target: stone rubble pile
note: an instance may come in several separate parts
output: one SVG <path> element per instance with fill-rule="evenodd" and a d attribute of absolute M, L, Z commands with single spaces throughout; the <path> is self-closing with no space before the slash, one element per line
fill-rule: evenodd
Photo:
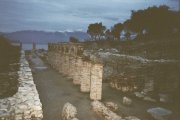
<path fill-rule="evenodd" d="M 91 103 L 93 109 L 96 113 L 97 114 L 104 118 L 106 120 L 122 120 L 120 116 L 119 116 L 115 113 L 113 112 L 109 109 L 102 103 L 98 101 L 93 101 L 92 104 Z"/>
<path fill-rule="evenodd" d="M 132 100 L 131 99 L 127 97 L 123 97 L 123 104 L 128 106 L 132 105 Z"/>
<path fill-rule="evenodd" d="M 62 113 L 62 120 L 79 120 L 76 118 L 77 112 L 77 111 L 76 107 L 69 103 L 66 103 L 63 108 Z"/>
<path fill-rule="evenodd" d="M 33 119 L 36 120 L 40 120 L 43 118 L 42 105 L 40 101 L 38 91 L 37 93 L 36 85 L 34 84 L 32 75 L 31 70 L 29 67 L 29 65 L 25 57 L 25 52 L 23 51 L 21 52 L 20 65 L 20 70 L 18 71 L 19 79 L 19 85 L 18 92 L 14 95 L 11 97 L 4 99 L 0 99 L 0 119 L 4 119 L 9 120 L 13 119 L 14 120 L 24 120 L 22 119 L 29 120 Z"/>
<path fill-rule="evenodd" d="M 147 95 L 149 94 L 142 92 L 134 92 L 134 95 L 139 98 L 145 101 L 152 102 L 157 102 L 157 100 Z"/>
<path fill-rule="evenodd" d="M 138 82 L 137 84 L 135 76 L 131 76 L 123 74 L 117 74 L 119 75 L 114 75 L 108 78 L 109 82 L 110 80 L 110 85 L 111 87 L 116 89 L 117 90 L 124 92 L 131 92 L 137 90 Z"/>
<path fill-rule="evenodd" d="M 122 117 L 113 112 L 102 103 L 99 101 L 94 101 L 91 103 L 93 110 L 94 112 L 95 110 L 96 114 L 97 114 L 103 118 L 105 120 L 140 120 L 140 119 L 134 116 L 130 116 L 122 118 Z"/>
<path fill-rule="evenodd" d="M 110 102 L 105 102 L 105 106 L 111 110 L 115 112 L 119 109 L 118 105 L 116 103 Z"/>

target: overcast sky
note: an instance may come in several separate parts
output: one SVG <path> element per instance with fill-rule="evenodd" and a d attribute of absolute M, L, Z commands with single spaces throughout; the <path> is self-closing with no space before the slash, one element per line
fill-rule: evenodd
<path fill-rule="evenodd" d="M 143 9 L 154 5 L 158 6 L 164 4 L 168 5 L 172 9 L 178 9 L 178 2 L 175 0 L 119 0 L 0 0 L 0 32 L 10 32 L 22 30 L 33 30 L 56 31 L 68 31 L 81 30 L 85 31 L 90 23 L 101 22 L 108 27 L 108 28 L 116 23 L 124 21 L 129 18 L 132 10 Z"/>

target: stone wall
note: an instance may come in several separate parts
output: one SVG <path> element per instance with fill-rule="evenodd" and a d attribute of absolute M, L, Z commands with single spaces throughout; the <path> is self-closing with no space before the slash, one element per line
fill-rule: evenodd
<path fill-rule="evenodd" d="M 162 59 L 158 60 L 152 60 L 144 58 L 137 56 L 133 56 L 122 54 L 117 53 L 110 51 L 102 50 L 98 49 L 100 50 L 84 50 L 83 55 L 90 58 L 90 60 L 95 61 L 102 61 L 103 65 L 103 80 L 110 83 L 110 86 L 117 90 L 121 91 L 122 92 L 133 92 L 137 91 L 141 92 L 145 95 L 151 96 L 158 99 L 159 94 L 166 94 L 170 96 L 170 97 L 175 96 L 177 95 L 173 93 L 178 93 L 178 86 L 180 77 L 178 72 L 176 71 L 180 71 L 180 62 L 177 60 L 166 60 Z"/>
<path fill-rule="evenodd" d="M 102 118 L 104 119 L 102 120 L 140 120 L 140 119 L 134 116 L 124 116 L 122 117 L 118 115 L 114 112 L 112 111 L 101 102 L 99 101 L 94 101 L 91 103 L 93 111 Z"/>
<path fill-rule="evenodd" d="M 93 62 L 89 60 L 85 60 L 82 54 L 83 47 L 81 44 L 77 43 L 61 43 L 57 44 L 49 44 L 48 51 L 48 55 L 47 59 L 50 64 L 54 68 L 61 73 L 71 79 L 72 79 L 73 83 L 77 85 L 80 85 L 80 90 L 83 92 L 90 92 L 90 98 L 93 100 L 99 100 L 101 99 L 102 89 L 102 82 L 103 70 L 103 66 L 102 64 Z"/>
<path fill-rule="evenodd" d="M 25 58 L 25 54 L 23 50 L 21 53 L 20 64 L 20 71 L 18 71 L 19 79 L 19 85 L 18 92 L 14 95 L 11 97 L 4 99 L 0 99 L 0 119 L 12 120 L 29 120 L 33 119 L 36 120 L 40 120 L 43 118 L 42 105 L 40 101 L 38 91 L 37 93 L 36 85 L 34 84 L 32 75 L 31 70 L 27 61 Z"/>

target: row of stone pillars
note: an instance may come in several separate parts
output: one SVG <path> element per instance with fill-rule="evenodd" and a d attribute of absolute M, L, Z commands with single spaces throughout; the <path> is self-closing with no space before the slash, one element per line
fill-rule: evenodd
<path fill-rule="evenodd" d="M 59 47 L 61 47 L 62 48 L 64 44 L 49 44 L 48 55 L 48 60 L 51 65 L 57 70 L 61 73 L 72 79 L 74 84 L 79 85 L 80 85 L 80 88 L 81 92 L 90 92 L 90 99 L 95 100 L 101 100 L 102 92 L 102 83 L 103 69 L 103 65 L 99 63 L 94 63 L 91 61 L 84 60 L 81 55 L 75 54 L 78 53 L 78 50 L 83 50 L 78 48 L 82 48 L 78 46 L 80 45 L 69 43 L 69 49 L 73 49 L 70 47 L 73 47 L 74 48 L 76 52 L 71 53 L 67 51 L 67 53 L 65 53 L 62 51 L 60 51 Z M 65 44 L 68 49 L 67 44 Z"/>

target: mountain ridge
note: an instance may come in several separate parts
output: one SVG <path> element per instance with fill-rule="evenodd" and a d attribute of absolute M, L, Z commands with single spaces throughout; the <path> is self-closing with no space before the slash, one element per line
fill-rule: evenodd
<path fill-rule="evenodd" d="M 85 41 L 83 40 L 89 39 L 89 35 L 87 33 L 80 31 L 67 32 L 69 31 L 60 32 L 56 31 L 57 32 L 40 31 L 32 30 L 25 30 L 23 31 L 19 31 L 8 33 L 4 33 L 4 36 L 10 40 L 11 41 L 15 42 L 30 43 L 37 43 L 46 44 L 52 42 L 65 42 L 69 41 L 69 37 L 73 36 L 74 37 L 78 38 L 81 41 Z"/>

